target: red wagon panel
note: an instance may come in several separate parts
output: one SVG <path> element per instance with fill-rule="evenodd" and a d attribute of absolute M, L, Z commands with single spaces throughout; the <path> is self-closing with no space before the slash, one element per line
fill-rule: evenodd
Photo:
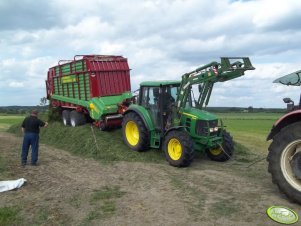
<path fill-rule="evenodd" d="M 127 59 L 120 56 L 97 56 L 95 57 L 89 56 L 84 58 L 87 62 L 87 66 L 90 73 L 90 85 L 91 97 L 118 95 L 131 90 L 130 83 L 130 70 L 127 61 Z"/>

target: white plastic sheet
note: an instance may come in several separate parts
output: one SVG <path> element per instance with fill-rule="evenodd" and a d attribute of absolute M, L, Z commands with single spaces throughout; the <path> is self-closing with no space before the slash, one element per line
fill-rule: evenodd
<path fill-rule="evenodd" d="M 12 190 L 18 188 L 20 188 L 26 181 L 26 179 L 22 178 L 15 180 L 4 181 L 0 181 L 0 192 L 2 192 Z"/>

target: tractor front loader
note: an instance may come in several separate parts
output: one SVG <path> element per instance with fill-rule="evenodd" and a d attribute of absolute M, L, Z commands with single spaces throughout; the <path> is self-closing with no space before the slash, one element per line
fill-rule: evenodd
<path fill-rule="evenodd" d="M 157 81 L 141 82 L 140 87 L 139 96 L 137 104 L 131 104 L 125 113 L 122 124 L 122 128 L 123 138 L 126 144 L 134 151 L 142 151 L 150 148 L 163 149 L 165 153 L 166 159 L 172 166 L 181 167 L 190 165 L 194 157 L 194 151 L 205 151 L 210 159 L 217 161 L 226 161 L 233 155 L 233 143 L 232 138 L 229 133 L 225 130 L 221 120 L 219 122 L 218 117 L 202 109 L 208 105 L 213 87 L 216 82 L 224 82 L 244 75 L 245 71 L 255 69 L 247 57 L 236 58 L 222 57 L 220 63 L 216 62 L 212 62 L 183 75 L 181 81 Z M 197 98 L 192 95 L 193 85 L 198 85 L 199 94 Z"/>

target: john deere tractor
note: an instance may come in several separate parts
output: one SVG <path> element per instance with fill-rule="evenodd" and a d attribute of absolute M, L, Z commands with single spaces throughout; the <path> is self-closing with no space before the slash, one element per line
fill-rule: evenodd
<path fill-rule="evenodd" d="M 131 104 L 125 113 L 122 124 L 123 139 L 130 148 L 135 151 L 143 151 L 150 148 L 163 149 L 165 153 L 166 159 L 172 166 L 180 167 L 189 166 L 194 157 L 194 151 L 205 151 L 208 155 L 210 159 L 217 161 L 225 161 L 231 158 L 233 151 L 233 144 L 232 137 L 225 129 L 221 121 L 214 115 L 202 109 L 208 105 L 214 83 L 227 81 L 242 76 L 246 70 L 255 70 L 248 57 L 238 58 L 234 58 L 222 57 L 220 63 L 216 62 L 212 62 L 183 75 L 181 81 L 162 81 L 142 82 L 140 85 L 139 96 L 136 104 Z M 192 85 L 197 85 L 198 91 L 197 98 L 194 98 Z"/>

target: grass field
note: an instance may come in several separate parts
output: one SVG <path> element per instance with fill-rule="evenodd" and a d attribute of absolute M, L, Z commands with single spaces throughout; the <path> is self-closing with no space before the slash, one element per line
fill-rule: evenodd
<path fill-rule="evenodd" d="M 123 223 L 127 218 L 129 223 L 122 225 L 142 225 L 143 220 L 147 217 L 149 224 L 159 220 L 160 225 L 166 225 L 161 222 L 172 222 L 179 221 L 187 216 L 187 222 L 178 225 L 187 225 L 192 222 L 198 222 L 192 225 L 218 225 L 271 225 L 265 213 L 267 207 L 275 204 L 288 205 L 288 201 L 283 198 L 276 187 L 272 185 L 271 178 L 267 171 L 267 161 L 262 161 L 267 155 L 267 150 L 269 143 L 266 138 L 273 124 L 282 114 L 248 113 L 218 114 L 234 138 L 235 144 L 235 152 L 233 160 L 223 163 L 217 163 L 210 160 L 201 154 L 197 154 L 195 160 L 190 167 L 179 169 L 167 165 L 163 151 L 157 150 L 151 150 L 141 153 L 131 151 L 123 142 L 120 129 L 106 132 L 102 132 L 88 124 L 77 128 L 63 126 L 61 122 L 50 123 L 49 127 L 41 129 L 41 142 L 48 145 L 41 145 L 41 165 L 36 169 L 25 166 L 25 169 L 11 166 L 18 160 L 22 138 L 3 133 L 2 142 L 4 155 L 0 157 L 0 176 L 7 178 L 11 172 L 15 175 L 25 174 L 24 178 L 29 178 L 30 184 L 20 191 L 19 196 L 15 200 L 9 192 L 5 197 L 10 199 L 14 205 L 0 207 L 0 225 L 18 225 L 21 219 L 29 225 L 50 225 L 54 222 L 64 225 L 100 225 L 94 222 L 108 221 L 108 225 L 115 224 L 117 218 Z M 10 121 L 2 115 L 3 123 L 12 125 L 8 131 L 21 136 L 20 123 L 23 117 Z M 170 215 L 161 215 L 167 209 L 171 209 L 170 218 L 165 219 Z M 37 210 L 31 207 L 36 199 Z M 20 208 L 18 205 L 21 199 L 23 204 Z M 136 224 L 132 223 L 132 218 L 136 218 Z M 288 206 L 298 210 L 297 206 Z M 46 193 L 34 192 L 38 190 Z M 79 156 L 70 155 L 69 152 Z M 242 219 L 236 224 L 238 219 Z"/>
<path fill-rule="evenodd" d="M 235 142 L 245 146 L 251 151 L 260 154 L 266 154 L 267 148 L 270 143 L 265 140 L 270 131 L 274 122 L 284 114 L 277 113 L 231 113 L 223 114 L 218 114 L 223 121 L 224 125 L 226 125 L 227 129 L 231 134 L 234 138 Z"/>
<path fill-rule="evenodd" d="M 13 124 L 15 124 L 21 122 L 24 118 L 24 116 L 22 115 L 0 115 L 0 131 L 5 131 Z"/>

